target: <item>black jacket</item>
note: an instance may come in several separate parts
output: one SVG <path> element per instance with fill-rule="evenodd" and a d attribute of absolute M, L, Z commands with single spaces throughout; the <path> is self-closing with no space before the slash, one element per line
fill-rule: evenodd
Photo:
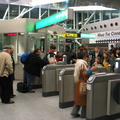
<path fill-rule="evenodd" d="M 76 59 L 76 53 L 70 50 L 71 51 L 64 51 L 63 54 L 64 55 L 68 56 L 67 57 L 67 64 L 70 64 L 71 60 L 72 61 L 72 64 L 76 63 L 73 61 L 72 60 L 74 59 Z"/>
<path fill-rule="evenodd" d="M 43 67 L 48 64 L 49 64 L 49 63 L 41 59 L 40 56 L 34 53 L 33 53 L 29 55 L 27 59 L 27 61 L 24 67 L 24 70 L 30 74 L 34 75 L 39 77 L 40 76 L 40 72 Z"/>

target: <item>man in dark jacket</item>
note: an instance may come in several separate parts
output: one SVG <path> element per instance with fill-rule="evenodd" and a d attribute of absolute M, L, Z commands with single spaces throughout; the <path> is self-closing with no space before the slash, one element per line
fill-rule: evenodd
<path fill-rule="evenodd" d="M 103 53 L 101 52 L 99 47 L 97 45 L 94 49 L 93 53 L 90 55 L 92 56 L 90 62 L 90 66 L 92 66 L 95 61 L 96 56 L 97 57 L 100 57 L 100 63 L 102 63 L 103 55 Z"/>
<path fill-rule="evenodd" d="M 44 66 L 48 64 L 49 64 L 49 62 L 42 60 L 39 55 L 40 55 L 41 51 L 40 53 L 40 49 L 36 48 L 33 53 L 32 53 L 28 56 L 26 64 L 24 66 L 24 71 L 26 72 L 24 72 L 26 79 L 24 79 L 24 83 L 27 83 L 28 87 L 28 92 L 34 93 L 35 91 L 32 90 L 32 84 L 35 77 L 36 76 L 40 77 L 40 72 L 43 66 Z"/>
<path fill-rule="evenodd" d="M 74 64 L 76 59 L 76 53 L 75 52 L 71 50 L 69 45 L 66 45 L 65 48 L 65 52 L 64 50 L 63 55 L 66 55 L 67 57 L 67 64 L 72 64 L 70 63 Z"/>

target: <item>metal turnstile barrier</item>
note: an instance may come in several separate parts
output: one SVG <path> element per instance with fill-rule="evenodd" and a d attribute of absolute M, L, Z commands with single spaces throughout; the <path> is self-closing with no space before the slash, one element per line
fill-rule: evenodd
<path fill-rule="evenodd" d="M 59 65 L 55 64 L 50 64 L 48 65 L 43 67 L 42 72 L 42 96 L 45 97 L 57 95 L 59 94 L 58 87 L 58 85 L 56 73 L 56 69 L 62 68 L 61 69 L 69 67 L 74 67 L 74 64 Z"/>
<path fill-rule="evenodd" d="M 60 108 L 64 108 L 68 107 L 73 106 L 74 102 L 74 92 L 75 86 L 73 72 L 74 74 L 74 68 L 66 68 L 62 70 L 59 75 L 59 106 Z"/>
<path fill-rule="evenodd" d="M 33 89 L 40 88 L 42 88 L 42 76 L 38 77 L 35 77 L 34 81 L 33 82 Z"/>
<path fill-rule="evenodd" d="M 59 107 L 61 108 L 65 108 L 70 107 L 74 105 L 74 98 L 75 86 L 73 72 L 74 74 L 74 68 L 67 68 L 65 69 L 64 69 L 60 72 L 59 77 L 59 84 L 60 82 L 59 87 Z M 99 67 L 98 69 L 93 71 L 93 74 L 101 72 L 107 72 L 106 68 L 104 67 Z"/>
<path fill-rule="evenodd" d="M 120 94 L 117 94 L 117 92 L 115 92 L 116 87 L 119 92 L 120 88 L 120 73 L 100 73 L 90 76 L 87 82 L 87 101 L 86 120 L 114 120 L 119 116 L 120 118 Z M 115 95 L 116 97 L 113 96 Z"/>

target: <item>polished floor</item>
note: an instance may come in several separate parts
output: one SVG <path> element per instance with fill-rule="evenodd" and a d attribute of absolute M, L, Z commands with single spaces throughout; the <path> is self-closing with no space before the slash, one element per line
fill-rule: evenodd
<path fill-rule="evenodd" d="M 72 118 L 70 114 L 72 109 L 72 107 L 67 108 L 63 109 L 60 109 L 58 105 L 59 105 L 59 98 L 58 96 L 46 97 L 42 97 L 42 89 L 35 89 L 35 93 L 20 93 L 16 91 L 16 85 L 18 81 L 14 81 L 14 92 L 16 95 L 16 97 L 11 100 L 14 100 L 15 102 L 15 104 L 4 104 L 0 102 L 0 120 L 84 120 L 86 119 L 76 118 Z"/>

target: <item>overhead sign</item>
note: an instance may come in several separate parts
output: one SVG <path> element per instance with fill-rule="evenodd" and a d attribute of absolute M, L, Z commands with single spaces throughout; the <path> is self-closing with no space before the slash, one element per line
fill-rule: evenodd
<path fill-rule="evenodd" d="M 81 33 L 81 38 L 86 38 L 95 39 L 95 34 L 91 34 Z"/>
<path fill-rule="evenodd" d="M 73 10 L 72 9 L 68 9 L 63 11 L 62 11 L 55 14 L 44 19 L 37 22 L 36 23 L 36 29 L 38 29 L 49 26 L 56 23 L 64 21 L 69 19 L 73 19 Z"/>
<path fill-rule="evenodd" d="M 95 33 L 93 34 L 97 37 L 95 39 L 91 38 L 90 40 L 89 38 L 89 43 L 93 43 L 105 41 L 105 42 L 109 43 L 110 40 L 113 40 L 120 39 L 120 30 L 117 30 L 113 31 L 107 31 Z"/>
<path fill-rule="evenodd" d="M 76 33 L 66 33 L 62 34 L 62 37 L 78 37 L 80 36 Z"/>

